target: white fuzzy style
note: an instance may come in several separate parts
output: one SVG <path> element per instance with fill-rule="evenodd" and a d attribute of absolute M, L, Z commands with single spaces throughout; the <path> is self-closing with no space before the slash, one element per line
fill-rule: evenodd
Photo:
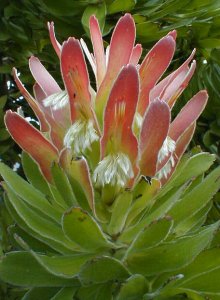
<path fill-rule="evenodd" d="M 162 166 L 164 167 L 160 169 L 156 176 L 160 181 L 163 178 L 167 178 L 167 177 L 170 173 L 172 168 L 172 166 L 173 168 L 175 163 L 174 158 L 172 154 L 171 156 L 164 166 Z"/>
<path fill-rule="evenodd" d="M 78 120 L 69 128 L 64 138 L 64 144 L 67 148 L 71 148 L 74 152 L 76 155 L 85 153 L 85 150 L 90 148 L 91 144 L 99 139 L 97 132 L 93 126 L 93 122 L 91 120 L 87 121 Z"/>
<path fill-rule="evenodd" d="M 167 178 L 167 177 L 171 171 L 171 170 L 175 163 L 174 159 L 174 155 L 173 157 L 176 148 L 176 144 L 174 140 L 173 140 L 168 136 L 167 136 L 159 152 L 158 157 L 158 163 L 161 163 L 164 159 L 170 155 L 170 157 L 169 159 L 163 167 L 157 174 L 157 177 L 158 179 Z"/>
<path fill-rule="evenodd" d="M 58 110 L 62 108 L 68 104 L 69 100 L 69 98 L 67 93 L 64 89 L 64 91 L 59 92 L 51 95 L 47 97 L 47 98 L 43 100 L 43 103 L 45 107 L 50 107 L 54 110 Z"/>
<path fill-rule="evenodd" d="M 111 154 L 107 156 L 101 161 L 99 163 L 94 172 L 93 177 L 94 182 L 99 186 L 103 186 L 107 184 L 111 184 L 109 185 L 114 186 L 124 187 L 128 181 L 130 179 L 134 177 L 134 175 L 132 165 L 129 158 L 126 154 L 120 153 L 116 154 Z"/>
<path fill-rule="evenodd" d="M 163 144 L 159 152 L 158 157 L 158 162 L 160 163 L 168 156 L 174 152 L 176 148 L 176 144 L 174 140 L 172 140 L 168 135 L 166 139 L 165 139 Z"/>

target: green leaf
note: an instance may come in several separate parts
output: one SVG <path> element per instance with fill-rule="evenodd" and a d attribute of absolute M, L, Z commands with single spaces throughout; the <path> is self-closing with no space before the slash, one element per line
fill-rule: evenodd
<path fill-rule="evenodd" d="M 49 198 L 51 203 L 56 205 L 61 209 L 59 210 L 66 211 L 69 207 L 64 200 L 63 196 L 60 193 L 55 185 L 51 184 L 49 184 L 50 194 L 51 192 L 51 198 Z"/>
<path fill-rule="evenodd" d="M 4 281 L 11 284 L 19 286 L 40 287 L 57 287 L 72 286 L 77 285 L 77 280 L 60 278 L 49 273 L 36 261 L 30 253 L 17 251 L 18 252 L 11 252 L 7 254 L 1 259 L 0 264 L 0 278 Z"/>
<path fill-rule="evenodd" d="M 4 107 L 7 101 L 7 95 L 4 95 L 0 97 L 0 109 L 1 111 Z"/>
<path fill-rule="evenodd" d="M 119 236 L 118 240 L 123 243 L 130 244 L 135 238 L 140 231 L 147 226 L 153 221 L 166 216 L 167 212 L 176 202 L 180 197 L 180 196 L 185 188 L 185 186 L 182 186 L 179 188 L 173 190 L 175 191 L 171 191 L 171 194 L 168 193 L 165 197 L 166 197 L 166 201 L 163 203 L 156 209 L 149 214 L 148 213 L 144 216 L 140 222 L 131 227 L 127 229 Z"/>
<path fill-rule="evenodd" d="M 10 235 L 11 241 L 16 247 L 20 246 L 14 237 L 14 236 L 18 236 L 22 238 L 22 240 L 26 241 L 29 246 L 36 251 L 42 252 L 45 253 L 53 253 L 54 251 L 53 249 L 30 234 L 29 234 L 26 232 L 21 228 L 16 225 L 12 225 L 8 227 L 7 230 Z M 13 220 L 16 221 L 16 219 Z"/>
<path fill-rule="evenodd" d="M 218 190 L 220 186 L 220 166 L 210 173 L 203 181 L 184 197 L 177 202 L 168 213 L 172 217 L 174 221 L 174 227 L 181 222 L 194 215 L 208 204 L 210 200 Z M 181 230 L 181 226 L 179 226 L 179 230 Z"/>
<path fill-rule="evenodd" d="M 0 142 L 2 142 L 8 139 L 9 139 L 10 136 L 8 132 L 5 128 L 0 128 Z"/>
<path fill-rule="evenodd" d="M 48 272 L 53 274 L 54 275 L 65 278 L 73 278 L 77 276 L 80 269 L 84 263 L 85 263 L 95 255 L 87 254 L 66 255 L 64 256 L 56 255 L 50 256 L 38 254 L 31 250 L 30 251 L 30 252 L 40 265 L 45 268 Z"/>
<path fill-rule="evenodd" d="M 107 10 L 108 14 L 114 14 L 120 12 L 120 13 L 123 12 L 129 11 L 133 9 L 136 3 L 136 0 L 128 0 L 124 1 L 118 0 L 114 0 L 107 6 Z"/>
<path fill-rule="evenodd" d="M 143 22 L 136 25 L 137 38 L 141 40 L 143 43 L 147 42 L 147 43 L 158 40 L 162 35 L 163 34 L 159 32 L 159 28 L 158 24 L 148 21 L 147 22 Z"/>
<path fill-rule="evenodd" d="M 53 287 L 51 288 L 42 288 L 38 287 L 40 288 L 33 288 L 26 293 L 22 300 L 39 300 L 39 299 L 43 300 L 47 300 L 54 296 L 54 295 L 58 290 L 58 289 Z"/>
<path fill-rule="evenodd" d="M 50 195 L 50 191 L 48 185 L 46 181 L 42 175 L 37 164 L 35 163 L 27 153 L 23 151 L 21 159 L 22 159 L 22 164 L 25 175 L 28 180 L 33 186 L 44 194 L 46 195 Z"/>
<path fill-rule="evenodd" d="M 104 300 L 102 299 L 108 300 L 112 300 L 112 284 L 108 284 L 97 284 L 95 285 L 82 287 L 80 288 L 78 293 L 77 294 L 77 298 L 80 300 L 95 300 L 93 299 L 100 300 Z"/>
<path fill-rule="evenodd" d="M 12 38 L 18 42 L 23 43 L 27 43 L 29 39 L 29 36 L 28 36 L 26 31 L 24 27 L 18 25 L 8 20 L 7 22 L 5 19 L 2 19 L 4 23 L 7 27 L 8 32 L 9 32 Z"/>
<path fill-rule="evenodd" d="M 10 202 L 8 197 L 7 194 L 6 194 L 4 198 L 4 201 L 8 210 L 10 214 L 18 225 L 28 234 L 32 236 L 31 237 L 35 238 L 55 250 L 56 252 L 66 254 L 72 254 L 72 250 L 69 249 L 60 244 L 60 242 L 57 242 L 54 240 L 41 235 L 41 233 L 38 233 L 29 227 L 19 215 L 16 210 L 12 205 Z M 24 240 L 28 242 L 30 242 L 30 240 L 29 239 L 24 237 Z M 41 245 L 37 244 L 37 248 L 38 247 Z M 29 244 L 33 246 L 33 244 L 31 243 Z M 22 233 L 21 236 L 22 238 Z M 49 251 L 52 252 L 54 251 Z"/>
<path fill-rule="evenodd" d="M 150 185 L 145 180 L 141 180 L 141 181 L 135 188 L 134 193 L 134 197 L 137 198 L 131 207 L 126 221 L 126 227 L 130 225 L 132 221 L 134 221 L 137 216 L 147 207 L 149 207 L 153 204 L 154 200 L 153 201 L 154 196 L 160 188 L 160 184 L 159 180 L 153 178 Z"/>
<path fill-rule="evenodd" d="M 161 196 L 167 193 L 167 191 L 175 187 L 179 186 L 183 184 L 187 181 L 198 176 L 208 170 L 213 163 L 215 159 L 215 155 L 208 153 L 203 152 L 205 153 L 200 153 L 193 156 L 189 158 L 187 154 L 181 161 L 179 165 L 174 173 L 171 178 L 161 191 L 160 196 Z"/>
<path fill-rule="evenodd" d="M 54 163 L 51 169 L 52 174 L 55 185 L 57 189 L 62 197 L 64 201 L 64 205 L 67 207 L 72 206 L 77 204 L 73 191 L 68 178 L 67 176 L 64 172 L 59 166 L 58 164 Z"/>
<path fill-rule="evenodd" d="M 134 274 L 136 275 L 133 275 L 123 284 L 122 285 L 119 293 L 116 299 L 119 300 L 138 300 L 142 299 L 143 295 L 147 292 L 148 288 L 148 282 L 144 276 L 138 274 Z"/>
<path fill-rule="evenodd" d="M 171 231 L 173 224 L 173 222 L 171 218 L 167 217 L 167 218 L 160 219 L 156 221 L 155 221 L 151 224 L 143 229 L 137 236 L 129 248 L 125 256 L 128 257 L 134 253 L 139 252 L 141 252 L 149 248 L 151 248 L 157 246 L 163 242 L 168 236 Z"/>
<path fill-rule="evenodd" d="M 77 244 L 84 249 L 88 251 L 92 251 L 93 252 L 99 249 L 112 247 L 112 243 L 108 242 L 101 229 L 94 219 L 86 212 L 80 208 L 76 207 L 70 210 L 64 214 L 62 221 L 63 230 L 66 236 L 72 241 Z"/>
<path fill-rule="evenodd" d="M 191 263 L 193 260 L 211 241 L 215 232 L 219 225 L 219 222 L 214 224 L 206 227 L 196 234 L 182 237 L 173 241 L 161 244 L 157 247 L 151 248 L 141 252 L 132 255 L 128 257 L 127 261 L 127 265 L 130 271 L 141 274 L 147 276 L 151 276 L 166 272 L 174 271 Z"/>
<path fill-rule="evenodd" d="M 101 3 L 93 5 L 88 5 L 83 13 L 81 21 L 85 31 L 86 31 L 87 35 L 90 36 L 89 24 L 89 20 L 92 15 L 95 15 L 99 22 L 99 25 L 102 33 L 105 25 L 106 9 L 105 1 L 104 3 Z"/>
<path fill-rule="evenodd" d="M 64 287 L 66 288 L 62 288 L 55 296 L 50 299 L 52 300 L 72 300 L 77 290 L 77 288 L 75 287 Z"/>
<path fill-rule="evenodd" d="M 81 269 L 80 273 L 79 274 L 79 278 L 83 285 L 88 285 L 100 283 L 104 283 L 110 281 L 118 281 L 123 280 L 129 277 L 129 273 L 122 263 L 118 260 L 114 258 L 106 256 L 102 256 L 91 260 L 86 263 Z"/>
<path fill-rule="evenodd" d="M 53 0 L 43 0 L 43 2 L 46 7 L 46 11 L 50 12 L 49 13 L 49 15 L 54 15 L 59 17 L 64 16 L 75 16 L 81 13 L 81 11 L 83 8 L 83 6 L 88 4 L 88 1 L 83 1 L 75 2 L 67 0 L 63 0 L 63 2 L 59 2 L 59 1 L 54 2 Z"/>
<path fill-rule="evenodd" d="M 186 233 L 196 231 L 194 230 L 198 229 L 204 224 L 207 217 L 207 215 L 210 210 L 212 206 L 212 202 L 210 202 L 195 214 L 193 214 L 181 222 L 176 226 L 175 231 L 176 235 L 179 236 L 186 234 Z"/>
<path fill-rule="evenodd" d="M 220 39 L 211 38 L 209 39 L 203 39 L 198 41 L 200 42 L 198 42 L 200 46 L 200 47 L 208 49 L 216 48 L 220 48 Z"/>
<path fill-rule="evenodd" d="M 41 216 L 33 210 L 24 202 L 16 196 L 10 188 L 5 185 L 4 187 L 7 192 L 8 198 L 12 206 L 13 206 L 17 213 L 24 222 L 29 227 L 34 231 L 38 233 L 40 236 L 45 237 L 52 240 L 66 248 L 73 251 L 78 249 L 77 245 L 65 237 L 60 226 L 53 222 L 48 219 L 46 219 Z"/>
<path fill-rule="evenodd" d="M 198 256 L 192 264 L 181 270 L 181 273 L 185 276 L 181 280 L 177 281 L 173 287 L 173 288 L 177 288 L 180 292 L 188 291 L 189 290 L 194 291 L 200 294 L 202 293 L 209 294 L 219 294 L 220 292 L 219 280 L 220 272 L 220 249 L 211 249 L 205 251 Z M 169 289 L 169 286 L 166 288 Z"/>
<path fill-rule="evenodd" d="M 28 204 L 30 205 L 34 208 L 40 211 L 40 213 L 48 216 L 52 219 L 58 222 L 60 222 L 62 214 L 58 211 L 51 205 L 43 194 L 28 183 L 7 166 L 2 163 L 0 163 L 0 173 L 3 178 L 5 181 L 13 191 L 15 193 L 20 197 Z"/>
<path fill-rule="evenodd" d="M 113 236 L 116 235 L 122 231 L 125 224 L 128 213 L 132 200 L 132 193 L 128 192 L 124 192 L 117 197 L 113 204 L 113 208 L 110 222 L 108 226 L 108 233 Z"/>
<path fill-rule="evenodd" d="M 182 280 L 176 283 L 177 285 L 181 285 L 185 282 L 190 280 L 192 278 L 199 276 L 204 273 L 211 272 L 209 271 L 218 268 L 220 268 L 220 249 L 218 248 L 213 248 L 204 251 L 198 255 L 196 259 L 189 265 L 180 271 L 184 274 L 184 278 L 180 279 Z"/>

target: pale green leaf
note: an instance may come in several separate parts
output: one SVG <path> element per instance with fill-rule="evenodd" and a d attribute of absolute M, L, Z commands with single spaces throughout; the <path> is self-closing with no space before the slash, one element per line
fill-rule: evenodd
<path fill-rule="evenodd" d="M 129 277 L 129 273 L 123 264 L 118 260 L 114 258 L 106 256 L 101 256 L 103 257 L 98 257 L 87 262 L 82 268 L 80 272 L 79 277 L 80 281 L 85 285 L 88 285 L 100 283 L 104 283 L 110 281 L 118 281 L 123 280 Z"/>
<path fill-rule="evenodd" d="M 41 214 L 47 215 L 48 216 L 52 219 L 58 222 L 60 222 L 61 218 L 61 212 L 60 212 L 51 205 L 46 197 L 40 191 L 36 189 L 18 175 L 12 170 L 8 167 L 2 163 L 0 163 L 0 173 L 3 178 L 8 185 L 13 191 L 15 194 L 22 198 L 25 202 L 41 212 Z"/>
<path fill-rule="evenodd" d="M 30 253 L 17 251 L 18 252 L 11 252 L 2 258 L 0 262 L 0 278 L 4 281 L 14 285 L 20 286 L 39 287 L 55 287 L 72 286 L 77 285 L 77 280 L 60 278 L 49 273 L 40 265 Z"/>
<path fill-rule="evenodd" d="M 144 276 L 138 274 L 134 274 L 136 275 L 133 275 L 123 284 L 122 285 L 119 293 L 116 299 L 119 300 L 137 300 L 142 299 L 143 295 L 147 292 L 148 288 L 148 282 Z"/>
<path fill-rule="evenodd" d="M 147 276 L 151 276 L 166 272 L 174 271 L 191 263 L 200 252 L 205 249 L 211 241 L 215 232 L 219 225 L 219 222 L 212 225 L 207 227 L 206 227 L 196 234 L 182 237 L 173 241 L 162 244 L 157 247 L 151 248 L 146 250 L 139 253 L 136 253 L 128 257 L 127 261 L 127 265 L 129 269 L 133 272 L 141 274 Z"/>
<path fill-rule="evenodd" d="M 99 249 L 112 247 L 111 243 L 107 241 L 106 237 L 97 223 L 89 214 L 80 208 L 76 207 L 70 210 L 64 214 L 62 221 L 63 230 L 66 236 L 72 241 L 87 251 L 95 251 Z"/>
<path fill-rule="evenodd" d="M 111 217 L 110 222 L 108 226 L 108 233 L 113 236 L 118 234 L 119 233 L 123 230 L 130 207 L 132 200 L 132 193 L 128 192 L 124 192 L 118 196 L 113 204 L 113 208 Z"/>

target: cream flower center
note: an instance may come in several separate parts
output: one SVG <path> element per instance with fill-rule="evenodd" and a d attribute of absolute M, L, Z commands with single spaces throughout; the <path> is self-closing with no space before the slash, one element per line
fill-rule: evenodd
<path fill-rule="evenodd" d="M 99 140 L 99 137 L 96 130 L 95 129 L 91 120 L 86 121 L 78 120 L 69 128 L 64 138 L 64 144 L 67 148 L 71 148 L 76 155 L 79 155 L 84 153 L 86 149 L 90 149 L 93 142 Z"/>
<path fill-rule="evenodd" d="M 168 136 L 167 136 L 159 152 L 158 157 L 158 163 L 161 163 L 166 157 L 170 156 L 168 160 L 164 166 L 160 169 L 156 176 L 159 180 L 163 178 L 167 178 L 171 171 L 173 166 L 175 165 L 174 155 L 176 147 L 176 144 L 174 140 L 173 140 Z"/>
<path fill-rule="evenodd" d="M 96 184 L 100 186 L 103 186 L 107 184 L 114 186 L 124 187 L 128 181 L 130 179 L 134 177 L 134 175 L 132 165 L 129 158 L 126 154 L 120 153 L 116 154 L 111 154 L 107 156 L 101 161 L 99 163 L 95 170 L 93 175 L 93 179 Z"/>
<path fill-rule="evenodd" d="M 54 110 L 57 110 L 62 108 L 68 104 L 69 100 L 69 98 L 67 93 L 64 89 L 64 91 L 59 92 L 51 95 L 47 97 L 47 98 L 43 100 L 43 103 L 45 107 L 50 107 Z"/>

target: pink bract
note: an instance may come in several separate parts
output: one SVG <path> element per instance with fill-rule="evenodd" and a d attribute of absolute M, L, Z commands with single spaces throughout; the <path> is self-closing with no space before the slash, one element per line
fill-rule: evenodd
<path fill-rule="evenodd" d="M 162 184 L 166 183 L 173 173 L 192 137 L 195 127 L 195 123 L 205 107 L 208 97 L 206 91 L 200 91 L 187 103 L 172 122 L 171 117 L 171 111 L 179 96 L 187 86 L 195 70 L 196 64 L 194 60 L 191 64 L 195 50 L 182 66 L 160 81 L 160 79 L 169 66 L 174 54 L 176 43 L 176 31 L 171 32 L 157 42 L 140 63 L 142 46 L 135 43 L 135 24 L 131 14 L 125 14 L 117 23 L 111 38 L 110 46 L 104 49 L 100 27 L 95 16 L 90 17 L 90 31 L 93 49 L 92 54 L 83 40 L 78 40 L 73 37 L 68 38 L 62 45 L 56 40 L 53 23 L 48 23 L 49 34 L 53 46 L 59 58 L 63 81 L 61 88 L 36 57 L 31 57 L 29 63 L 32 74 L 36 82 L 34 86 L 34 98 L 21 83 L 14 68 L 14 77 L 20 91 L 32 108 L 35 113 L 40 125 L 40 130 L 36 129 L 17 113 L 10 111 L 6 112 L 5 122 L 9 132 L 13 138 L 38 164 L 45 178 L 51 183 L 51 166 L 54 161 L 59 163 L 66 172 L 80 179 L 85 187 L 89 196 L 91 209 L 93 208 L 93 196 L 92 183 L 99 188 L 110 186 L 120 188 L 132 187 L 142 176 L 156 177 Z M 96 81 L 95 87 L 91 84 L 86 63 L 86 59 L 90 62 Z M 80 161 L 71 166 L 71 161 Z"/>

